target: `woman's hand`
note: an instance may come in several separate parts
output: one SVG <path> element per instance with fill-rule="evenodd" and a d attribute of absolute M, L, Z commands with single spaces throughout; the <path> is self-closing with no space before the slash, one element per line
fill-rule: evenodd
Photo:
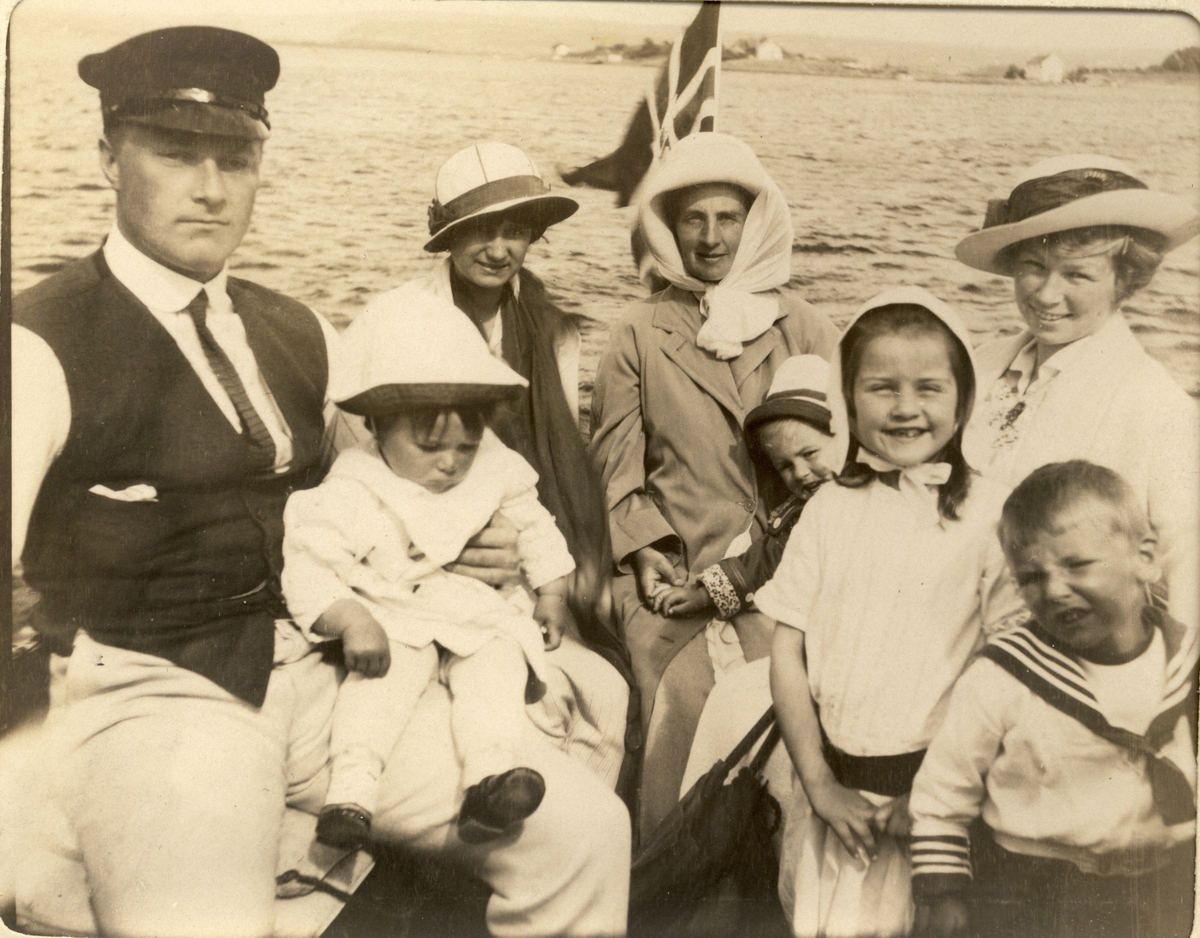
<path fill-rule="evenodd" d="M 517 550 L 518 529 L 511 521 L 498 511 L 494 514 L 486 527 L 470 539 L 457 560 L 444 568 L 449 572 L 463 574 L 497 588 L 516 585 L 520 580 L 519 556 Z"/>
<path fill-rule="evenodd" d="M 686 578 L 682 571 L 677 571 L 671 561 L 657 549 L 647 546 L 640 549 L 634 553 L 633 560 L 643 604 L 656 613 L 661 611 L 661 605 L 665 594 L 671 586 L 685 586 Z"/>
<path fill-rule="evenodd" d="M 390 667 L 390 646 L 386 633 L 369 611 L 360 603 L 352 599 L 342 599 L 331 605 L 314 623 L 314 631 L 321 635 L 333 638 L 341 637 L 345 664 L 348 670 L 361 673 L 366 678 L 384 677 Z"/>
<path fill-rule="evenodd" d="M 686 617 L 699 615 L 715 608 L 706 589 L 698 584 L 687 586 L 677 586 L 668 588 L 660 594 L 660 608 L 663 615 L 669 617 Z"/>
<path fill-rule="evenodd" d="M 912 820 L 908 805 L 910 795 L 907 793 L 889 802 L 876 808 L 872 824 L 873 828 L 877 834 L 882 835 L 886 834 L 894 838 L 907 838 L 911 832 Z"/>
<path fill-rule="evenodd" d="M 804 786 L 814 812 L 828 825 L 851 855 L 857 857 L 864 866 L 877 854 L 877 843 L 872 828 L 876 806 L 854 790 L 843 786 L 835 780 L 830 772 L 827 779 L 815 784 Z"/>
<path fill-rule="evenodd" d="M 928 902 L 921 902 L 916 905 L 913 935 L 919 938 L 956 938 L 966 933 L 969 922 L 969 916 L 965 902 L 957 896 L 943 896 Z"/>

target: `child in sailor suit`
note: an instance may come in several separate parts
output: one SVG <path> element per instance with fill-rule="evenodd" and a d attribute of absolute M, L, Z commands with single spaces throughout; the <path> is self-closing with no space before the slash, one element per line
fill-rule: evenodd
<path fill-rule="evenodd" d="M 1109 469 L 1079 460 L 1038 468 L 1008 497 L 999 529 L 1006 553 L 1034 620 L 994 637 L 954 689 L 948 714 L 915 779 L 911 798 L 913 886 L 919 924 L 933 934 L 1028 935 L 1185 935 L 1190 931 L 1195 823 L 1195 688 L 1198 636 L 1146 601 L 1146 587 L 1158 577 L 1152 534 L 1128 484 Z M 976 837 L 971 845 L 967 829 L 981 816 Z"/>

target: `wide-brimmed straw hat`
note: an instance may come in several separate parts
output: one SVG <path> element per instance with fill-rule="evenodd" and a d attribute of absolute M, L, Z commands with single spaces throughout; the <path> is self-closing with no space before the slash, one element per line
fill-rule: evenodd
<path fill-rule="evenodd" d="M 777 369 L 767 396 L 763 402 L 748 413 L 743 423 L 748 433 L 767 421 L 783 418 L 799 419 L 830 435 L 831 413 L 828 400 L 829 362 L 817 355 L 807 354 L 789 357 Z"/>
<path fill-rule="evenodd" d="M 1004 275 L 1009 273 L 999 256 L 1004 249 L 1021 241 L 1063 231 L 1100 225 L 1136 227 L 1156 232 L 1165 237 L 1165 251 L 1172 250 L 1200 232 L 1200 217 L 1195 208 L 1173 195 L 1148 189 L 1126 164 L 1101 155 L 1065 155 L 1037 163 L 1020 177 L 1007 198 L 990 200 L 982 229 L 964 238 L 956 247 L 956 255 L 962 262 L 977 269 Z"/>
<path fill-rule="evenodd" d="M 481 142 L 464 149 L 449 158 L 440 168 L 436 177 L 434 198 L 429 208 L 429 230 L 432 237 L 424 246 L 426 251 L 435 252 L 448 248 L 453 229 L 471 218 L 503 212 L 524 205 L 536 206 L 539 224 L 549 227 L 571 216 L 579 208 L 576 200 L 563 196 L 553 195 L 531 158 L 521 148 L 498 142 Z"/>
<path fill-rule="evenodd" d="M 510 398 L 529 382 L 491 354 L 481 334 L 468 317 L 448 301 L 416 286 L 401 287 L 402 297 L 385 312 L 367 310 L 358 316 L 340 337 L 341 378 L 330 394 L 338 406 L 350 413 L 376 417 L 407 411 L 413 407 L 482 404 Z"/>

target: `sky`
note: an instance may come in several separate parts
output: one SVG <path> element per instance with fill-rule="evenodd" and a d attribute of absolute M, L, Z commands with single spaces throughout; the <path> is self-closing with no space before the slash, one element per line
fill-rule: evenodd
<path fill-rule="evenodd" d="M 1065 51 L 1116 46 L 1170 51 L 1188 45 L 1200 45 L 1200 25 L 1184 13 L 1148 13 L 979 8 L 873 7 L 845 4 L 742 3 L 726 1 L 721 15 L 726 33 L 811 36 L 996 47 L 1033 45 Z M 27 15 L 41 22 L 68 22 L 72 15 L 112 15 L 116 18 L 158 17 L 177 22 L 235 23 L 251 9 L 256 19 L 274 18 L 291 29 L 300 28 L 303 20 L 320 21 L 385 9 L 390 15 L 405 10 L 426 19 L 444 19 L 447 29 L 459 28 L 466 22 L 569 19 L 591 21 L 602 39 L 605 24 L 644 25 L 648 31 L 667 37 L 692 19 L 695 2 L 588 2 L 577 0 L 273 0 L 171 0 L 22 0 L 18 21 Z M 1124 6 L 1169 5 L 1200 12 L 1200 0 L 1128 0 Z"/>

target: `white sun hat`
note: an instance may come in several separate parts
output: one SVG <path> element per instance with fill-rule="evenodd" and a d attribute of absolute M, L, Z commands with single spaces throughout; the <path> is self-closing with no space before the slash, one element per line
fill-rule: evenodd
<path fill-rule="evenodd" d="M 956 247 L 956 256 L 964 263 L 977 269 L 1004 275 L 1009 273 L 999 256 L 1003 249 L 1027 239 L 1079 228 L 1102 225 L 1136 227 L 1156 232 L 1165 237 L 1165 251 L 1173 250 L 1200 232 L 1200 212 L 1177 196 L 1147 188 L 1126 164 L 1105 156 L 1086 154 L 1060 156 L 1039 162 L 1019 177 L 1007 198 L 990 200 L 982 229 L 964 238 Z"/>
<path fill-rule="evenodd" d="M 435 252 L 448 248 L 453 229 L 469 219 L 527 205 L 537 208 L 538 223 L 546 228 L 569 217 L 578 209 L 578 203 L 570 198 L 552 194 L 532 159 L 520 148 L 507 144 L 489 141 L 474 144 L 456 153 L 442 164 L 436 176 L 434 198 L 429 208 L 429 229 L 431 237 L 424 247 L 426 251 Z"/>
<path fill-rule="evenodd" d="M 340 337 L 339 359 L 342 366 L 337 385 L 331 389 L 331 397 L 343 409 L 353 414 L 378 416 L 405 411 L 415 406 L 473 404 L 498 401 L 510 397 L 529 382 L 489 352 L 483 337 L 469 318 L 450 302 L 413 284 L 398 290 L 399 298 L 385 310 L 366 310 L 356 318 Z"/>

